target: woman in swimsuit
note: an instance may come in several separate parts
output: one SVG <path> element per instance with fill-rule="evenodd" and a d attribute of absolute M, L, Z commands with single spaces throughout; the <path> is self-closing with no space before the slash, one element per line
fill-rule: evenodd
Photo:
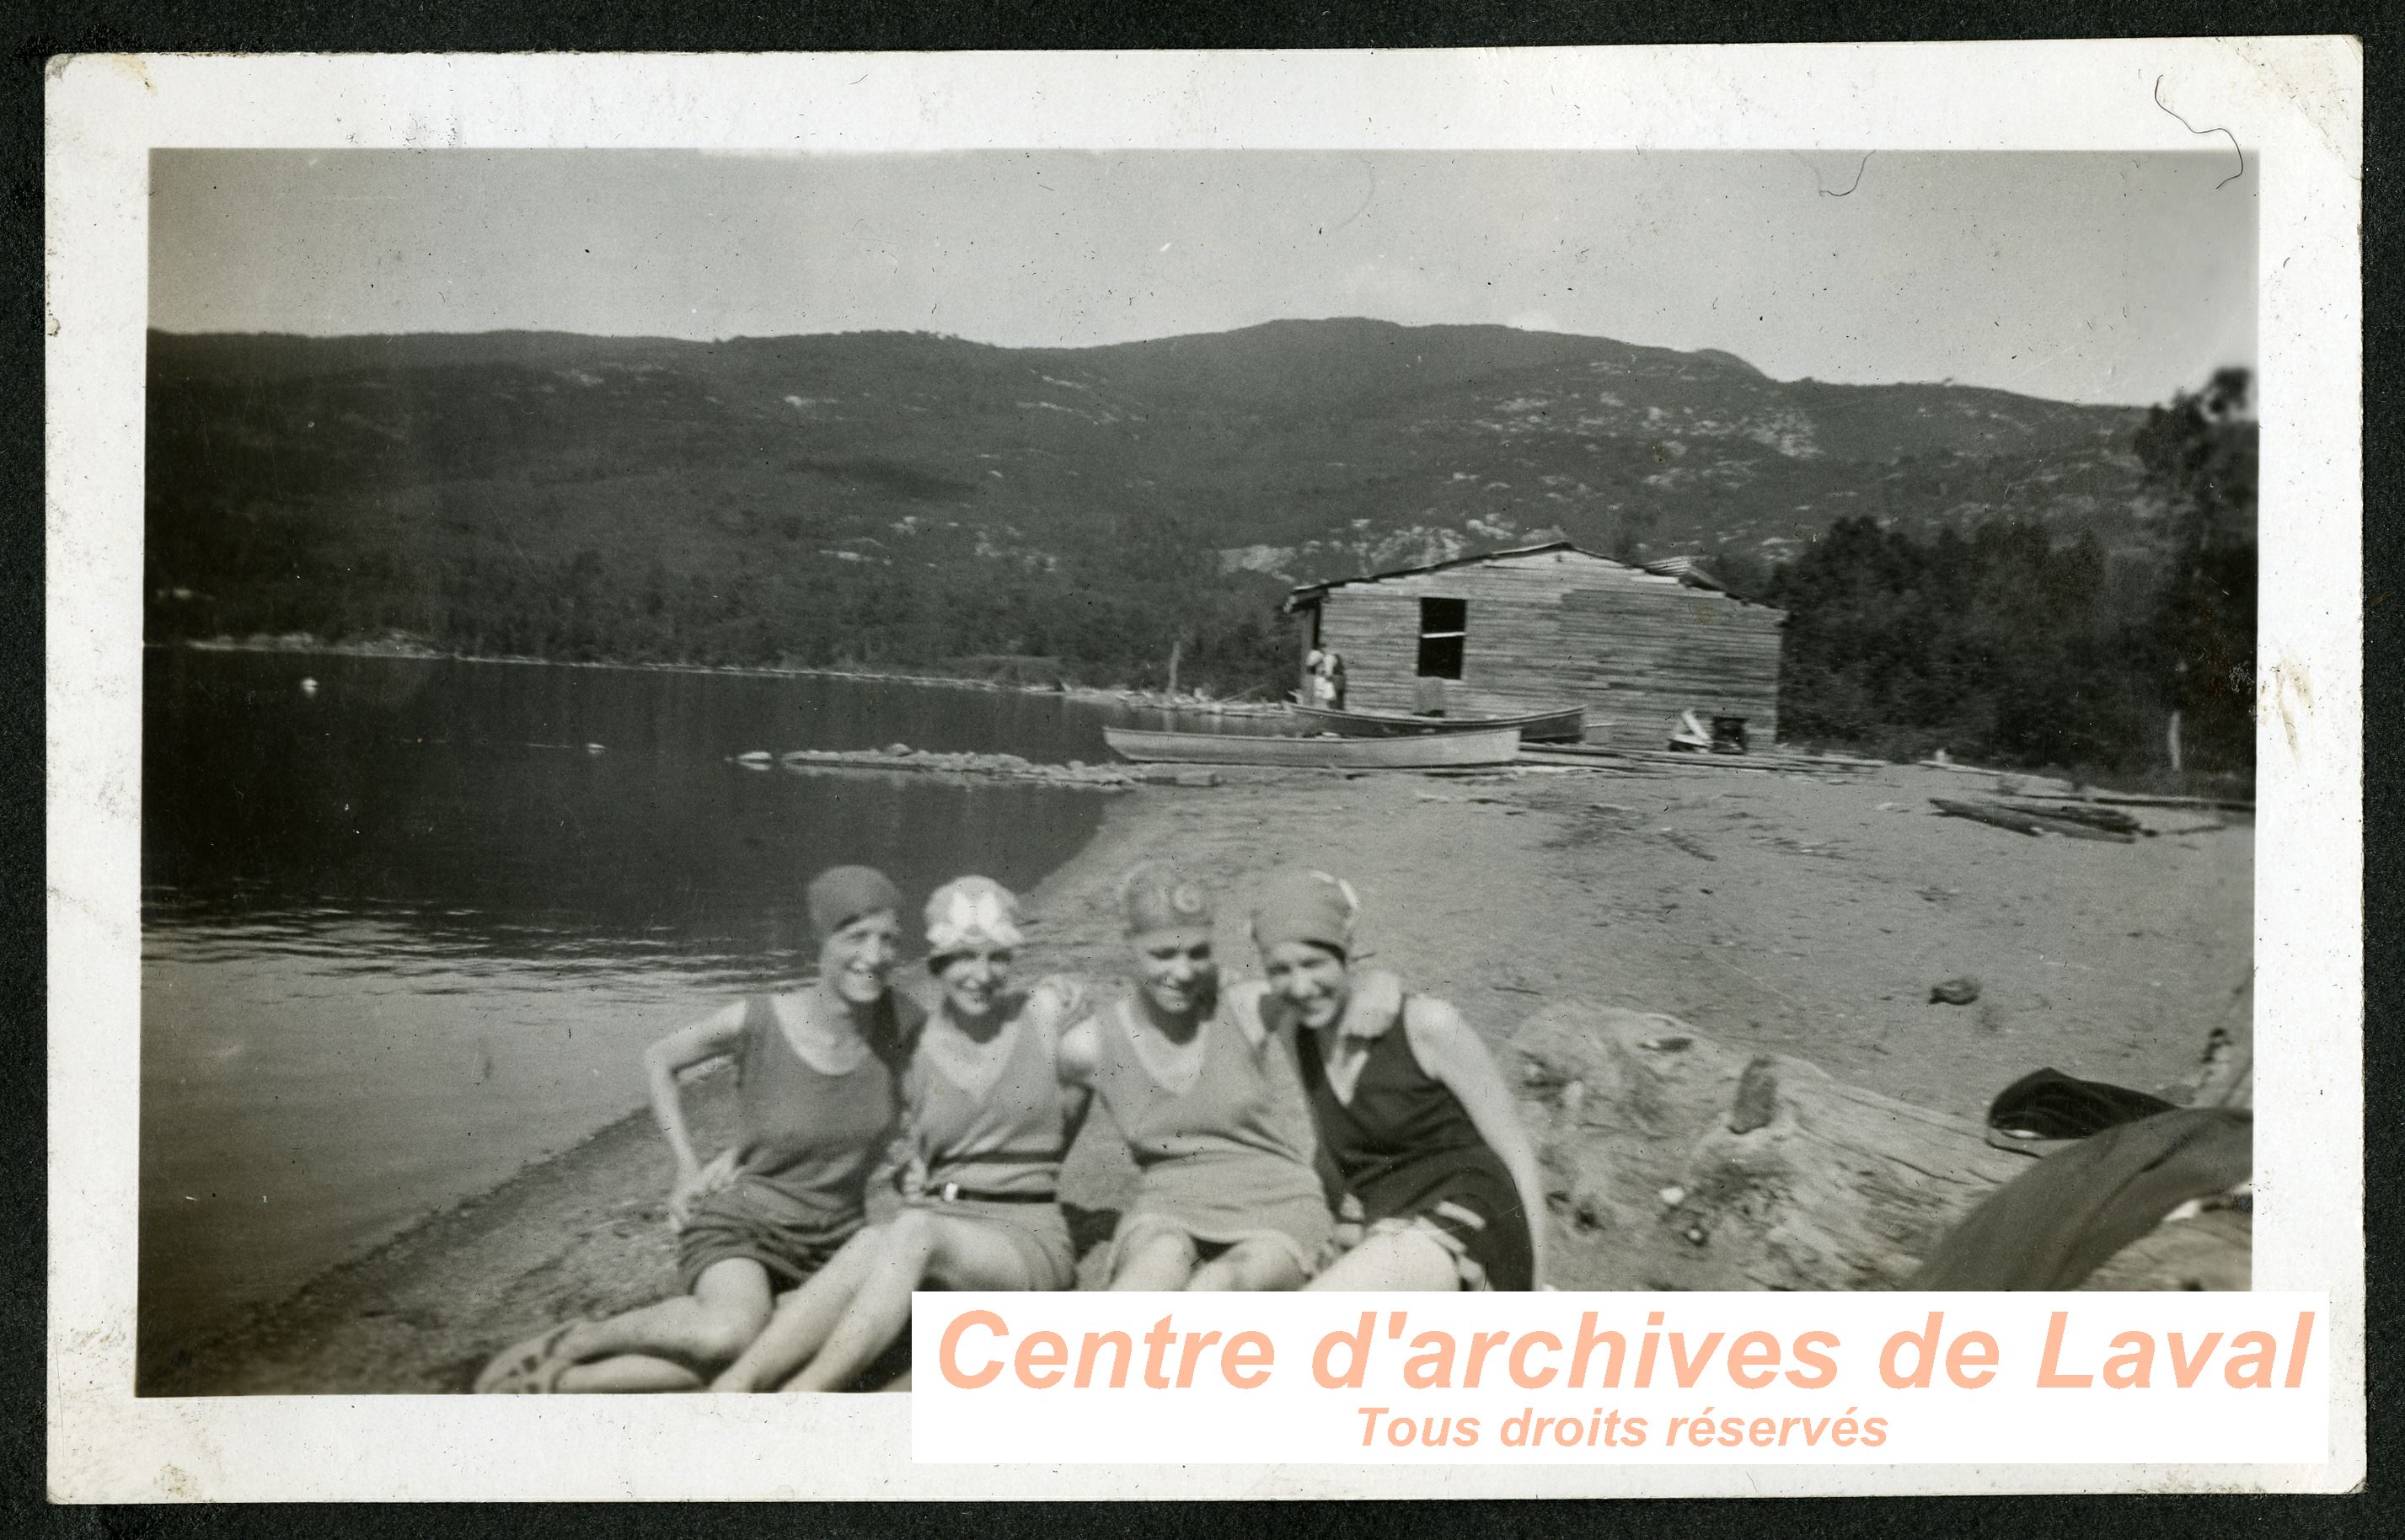
<path fill-rule="evenodd" d="M 1110 1287 L 1122 1290 L 1292 1289 L 1308 1278 L 1333 1230 L 1324 1187 L 1315 1170 L 1311 1121 L 1289 1043 L 1261 1030 L 1258 1017 L 1225 1008 L 1212 951 L 1212 907 L 1202 890 L 1168 869 L 1146 865 L 1130 874 L 1120 888 L 1137 973 L 1131 996 L 1080 1020 L 1062 1039 L 1063 1070 L 1094 1091 L 1123 1136 L 1139 1171 L 1137 1194 L 1117 1226 L 1109 1260 Z"/>
<path fill-rule="evenodd" d="M 1051 979 L 1020 991 L 1007 983 L 1021 937 L 1014 895 L 987 878 L 968 875 L 940 888 L 926 906 L 929 968 L 943 988 L 903 1078 L 915 1190 L 896 1217 L 858 1236 L 804 1287 L 782 1299 L 770 1324 L 710 1387 L 721 1392 L 841 1390 L 851 1383 L 907 1328 L 914 1287 L 1059 1291 L 1075 1282 L 1075 1253 L 1057 1196 L 1061 1165 L 1090 1099 L 1084 1086 L 1063 1084 L 1058 1051 L 1062 1029 L 1076 999 L 1074 986 Z"/>
<path fill-rule="evenodd" d="M 889 1141 L 899 1106 L 895 1072 L 914 1038 L 920 1013 L 889 988 L 898 946 L 900 896 L 884 875 L 863 866 L 824 871 L 808 886 L 807 906 L 821 945 L 816 983 L 798 991 L 741 1001 L 655 1043 L 644 1056 L 654 1110 L 677 1161 L 668 1213 L 678 1232 L 679 1296 L 602 1321 L 570 1323 L 499 1356 L 479 1379 L 477 1391 L 509 1393 L 694 1391 L 737 1357 L 769 1321 L 774 1295 L 811 1278 L 862 1227 L 866 1181 Z M 723 1057 L 738 1063 L 738 1143 L 707 1165 L 697 1157 L 685 1120 L 677 1077 L 685 1070 Z"/>
<path fill-rule="evenodd" d="M 1507 1085 L 1485 1045 L 1449 1002 L 1406 992 L 1393 975 L 1353 967 L 1356 897 L 1349 886 L 1322 873 L 1294 872 L 1273 876 L 1260 894 L 1252 927 L 1268 975 L 1263 1012 L 1273 1032 L 1293 1036 L 1322 1147 L 1345 1183 L 1347 1216 L 1357 1202 L 1365 1237 L 1309 1285 L 1325 1290 L 1533 1289 L 1543 1278 L 1544 1193 L 1536 1154 Z"/>

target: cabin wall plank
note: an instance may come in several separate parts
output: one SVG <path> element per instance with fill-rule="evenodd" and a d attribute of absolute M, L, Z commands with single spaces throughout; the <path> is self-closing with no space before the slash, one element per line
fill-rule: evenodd
<path fill-rule="evenodd" d="M 1563 552 L 1333 586 L 1320 596 L 1319 641 L 1345 658 L 1348 707 L 1408 712 L 1416 706 L 1420 598 L 1462 598 L 1470 607 L 1462 679 L 1446 685 L 1449 710 L 1469 714 L 1528 711 L 1574 702 L 1586 707 L 1588 741 L 1659 748 L 1682 710 L 1742 716 L 1755 742 L 1775 742 L 1782 612 L 1580 553 Z"/>

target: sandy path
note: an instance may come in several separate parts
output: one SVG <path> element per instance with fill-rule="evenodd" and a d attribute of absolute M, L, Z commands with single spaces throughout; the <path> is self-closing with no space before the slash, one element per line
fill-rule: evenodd
<path fill-rule="evenodd" d="M 1705 766 L 1642 778 L 1582 772 L 1470 779 L 1269 773 L 1216 789 L 1149 788 L 1120 799 L 1096 841 L 1032 895 L 1032 963 L 1101 976 L 1118 970 L 1113 882 L 1134 859 L 1173 856 L 1223 892 L 1282 862 L 1308 862 L 1350 877 L 1364 897 L 1363 945 L 1418 988 L 1450 998 L 1497 1041 L 1547 1000 L 1578 997 L 1678 1015 L 1722 1042 L 1794 1053 L 1866 1087 L 1947 1112 L 1976 1116 L 1998 1088 L 2040 1065 L 2148 1089 L 2185 1078 L 2214 1023 L 2242 1029 L 2252 927 L 2252 826 L 2187 812 L 2142 814 L 2162 835 L 2130 846 L 2028 837 L 1932 814 L 1927 798 L 1978 794 L 1980 780 L 1899 767 L 1825 779 Z M 453 1391 L 496 1349 L 566 1315 L 610 1312 L 659 1296 L 673 1277 L 664 1199 L 670 1166 L 647 1117 L 637 1115 L 330 1275 L 168 1369 L 153 1389 L 172 1393 Z M 1070 1160 L 1065 1195 L 1093 1208 L 1114 1203 L 1127 1169 L 1100 1118 Z M 1220 949 L 1236 973 L 1255 971 L 1235 903 L 1221 915 Z M 1980 981 L 1981 1000 L 1967 1008 L 1929 1003 L 1930 985 L 1960 974 Z M 722 1095 L 696 1095 L 706 1143 L 724 1119 Z M 1562 1283 L 1607 1288 L 1628 1281 L 1598 1276 Z"/>

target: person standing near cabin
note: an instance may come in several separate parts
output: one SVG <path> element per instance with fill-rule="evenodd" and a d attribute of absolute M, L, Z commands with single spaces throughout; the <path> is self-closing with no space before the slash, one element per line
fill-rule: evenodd
<path fill-rule="evenodd" d="M 928 967 L 942 990 L 903 1077 L 914 1189 L 893 1219 L 858 1235 L 806 1285 L 783 1298 L 768 1326 L 711 1387 L 714 1391 L 835 1391 L 848 1386 L 907 1329 L 913 1289 L 1062 1290 L 1075 1285 L 1075 1253 L 1057 1194 L 1062 1165 L 1090 1095 L 1062 1076 L 1058 1043 L 1080 991 L 1067 979 L 1046 979 L 1031 989 L 1012 989 L 1008 978 L 1022 938 L 1015 895 L 989 878 L 964 875 L 937 889 L 925 907 Z"/>
<path fill-rule="evenodd" d="M 899 1110 L 896 1073 L 916 1037 L 921 1013 L 890 987 L 898 952 L 900 895 L 883 874 L 848 865 L 823 871 L 808 885 L 805 906 L 819 941 L 817 978 L 805 989 L 743 1000 L 654 1044 L 645 1056 L 654 1111 L 677 1162 L 668 1208 L 676 1231 L 681 1295 L 602 1321 L 569 1323 L 502 1354 L 480 1377 L 475 1390 L 489 1393 L 691 1391 L 736 1359 L 768 1323 L 776 1293 L 806 1283 L 863 1227 L 867 1180 L 890 1141 Z M 684 1114 L 678 1077 L 682 1071 L 717 1058 L 733 1058 L 738 1070 L 736 1146 L 706 1164 L 697 1157 Z"/>
<path fill-rule="evenodd" d="M 1332 708 L 1334 705 L 1334 686 L 1329 665 L 1329 654 L 1323 650 L 1314 649 L 1307 653 L 1305 660 L 1307 704 L 1314 707 Z"/>
<path fill-rule="evenodd" d="M 1213 907 L 1202 889 L 1166 867 L 1146 864 L 1129 873 L 1120 889 L 1137 973 L 1132 994 L 1080 1020 L 1062 1039 L 1063 1068 L 1094 1091 L 1124 1139 L 1139 1171 L 1137 1190 L 1113 1238 L 1106 1274 L 1114 1290 L 1284 1290 L 1301 1286 L 1319 1260 L 1334 1230 L 1291 1042 L 1264 1032 L 1257 1015 L 1227 1010 L 1212 949 Z"/>
<path fill-rule="evenodd" d="M 1308 1285 L 1320 1290 L 1533 1290 L 1543 1279 L 1544 1192 L 1535 1148 L 1494 1057 L 1450 1003 L 1408 990 L 1390 973 L 1357 969 L 1353 960 L 1357 901 L 1350 886 L 1321 872 L 1276 875 L 1265 884 L 1253 912 L 1252 930 L 1268 974 L 1259 1005 L 1269 1034 L 1293 1038 L 1321 1143 L 1345 1184 L 1347 1214 L 1357 1202 L 1365 1237 Z"/>
<path fill-rule="evenodd" d="M 1346 689 L 1345 664 L 1342 654 L 1331 650 L 1327 652 L 1328 704 L 1334 709 L 1344 708 Z"/>

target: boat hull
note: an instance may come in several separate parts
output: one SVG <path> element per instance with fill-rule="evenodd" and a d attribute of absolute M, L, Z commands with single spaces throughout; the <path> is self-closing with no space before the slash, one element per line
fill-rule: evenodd
<path fill-rule="evenodd" d="M 1389 713 L 1345 711 L 1294 703 L 1287 709 L 1308 731 L 1334 733 L 1344 736 L 1372 738 L 1464 734 L 1507 728 L 1517 729 L 1524 743 L 1582 741 L 1584 731 L 1584 707 L 1578 707 L 1512 716 L 1442 718 Z"/>
<path fill-rule="evenodd" d="M 1406 769 L 1457 768 L 1512 763 L 1519 751 L 1519 732 L 1511 728 L 1395 738 L 1298 737 L 1183 733 L 1104 728 L 1104 737 L 1113 750 L 1131 762 L 1350 769 Z"/>

